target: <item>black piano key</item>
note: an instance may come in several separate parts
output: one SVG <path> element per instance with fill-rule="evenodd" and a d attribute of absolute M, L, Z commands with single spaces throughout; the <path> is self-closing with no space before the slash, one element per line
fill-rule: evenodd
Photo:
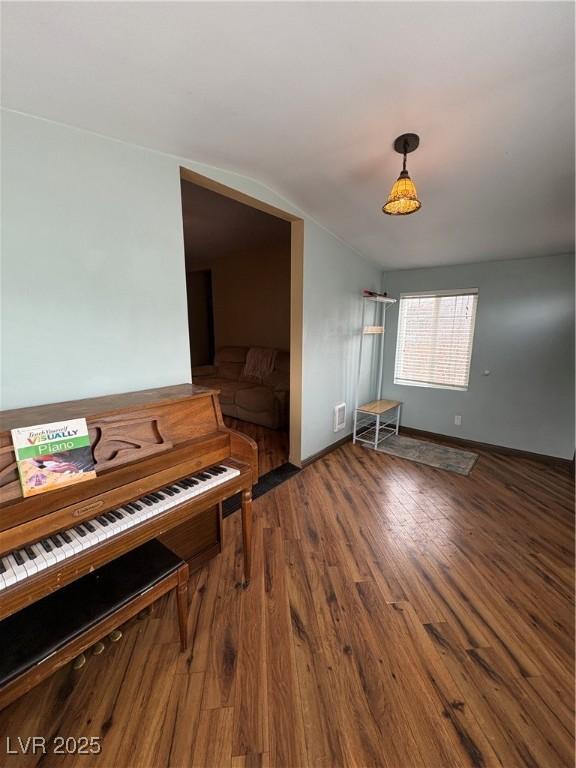
<path fill-rule="evenodd" d="M 185 483 L 188 488 L 192 488 L 198 484 L 198 482 L 192 478 L 186 478 L 183 482 Z"/>
<path fill-rule="evenodd" d="M 61 531 L 60 535 L 64 541 L 68 544 L 72 543 L 72 539 L 70 535 L 65 531 Z"/>
<path fill-rule="evenodd" d="M 107 519 L 102 515 L 103 516 L 98 516 L 96 519 L 98 523 L 104 527 L 105 527 L 109 524 Z"/>
<path fill-rule="evenodd" d="M 76 525 L 78 526 L 74 526 L 74 530 L 82 537 L 84 537 L 86 534 L 86 530 L 80 525 Z"/>
<path fill-rule="evenodd" d="M 164 496 L 160 493 L 159 492 L 156 492 L 148 494 L 157 502 L 164 500 Z"/>
<path fill-rule="evenodd" d="M 170 488 L 166 487 L 162 489 L 162 493 L 164 493 L 171 497 L 175 495 L 173 491 Z"/>
<path fill-rule="evenodd" d="M 139 500 L 147 506 L 153 506 L 154 503 L 152 499 L 147 496 L 142 498 Z"/>
<path fill-rule="evenodd" d="M 178 481 L 177 486 L 181 489 L 186 490 L 188 486 L 187 485 L 184 479 L 180 481 Z"/>
<path fill-rule="evenodd" d="M 118 510 L 112 510 L 112 515 L 118 520 L 120 520 L 124 518 L 124 517 L 123 513 Z"/>
<path fill-rule="evenodd" d="M 132 506 L 134 507 L 136 511 L 140 511 L 143 508 L 141 504 L 140 503 L 140 499 L 139 501 L 135 501 L 131 502 Z"/>
<path fill-rule="evenodd" d="M 6 567 L 2 558 L 0 556 L 0 574 L 5 572 L 6 571 Z"/>
<path fill-rule="evenodd" d="M 44 538 L 40 543 L 43 548 L 46 552 L 50 552 L 52 551 L 52 547 L 48 540 Z"/>
<path fill-rule="evenodd" d="M 124 507 L 128 512 L 131 515 L 135 513 L 137 511 L 133 503 L 128 503 L 124 505 Z"/>
<path fill-rule="evenodd" d="M 87 521 L 83 523 L 83 525 L 88 531 L 92 533 L 96 530 L 94 526 L 91 522 Z"/>
<path fill-rule="evenodd" d="M 170 485 L 170 490 L 171 490 L 176 494 L 180 493 L 180 489 L 181 490 L 177 485 L 172 485 L 171 487 Z"/>
<path fill-rule="evenodd" d="M 202 481 L 205 481 L 210 479 L 210 475 L 209 475 L 204 472 L 197 474 L 196 477 L 198 478 Z"/>
<path fill-rule="evenodd" d="M 16 550 L 15 549 L 12 553 L 13 557 L 16 562 L 20 566 L 24 564 L 24 559 L 20 551 Z"/>
<path fill-rule="evenodd" d="M 226 467 L 225 467 L 222 465 L 218 465 L 217 468 L 218 469 L 222 472 L 226 472 Z"/>
<path fill-rule="evenodd" d="M 50 537 L 50 540 L 55 546 L 59 548 L 63 546 L 63 542 L 61 538 L 60 538 L 58 534 L 55 534 Z"/>
<path fill-rule="evenodd" d="M 104 516 L 106 520 L 110 523 L 112 523 L 116 522 L 116 518 L 114 514 L 111 512 L 105 512 L 103 516 Z"/>
<path fill-rule="evenodd" d="M 30 546 L 27 546 L 24 548 L 30 560 L 34 560 L 37 556 Z"/>

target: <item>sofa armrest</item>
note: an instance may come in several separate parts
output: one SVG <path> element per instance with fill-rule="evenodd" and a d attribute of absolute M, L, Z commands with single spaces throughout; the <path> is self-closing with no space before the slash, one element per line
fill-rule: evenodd
<path fill-rule="evenodd" d="M 213 365 L 205 365 L 203 366 L 197 366 L 192 368 L 192 374 L 193 378 L 197 376 L 199 377 L 206 376 L 217 375 L 217 367 Z"/>

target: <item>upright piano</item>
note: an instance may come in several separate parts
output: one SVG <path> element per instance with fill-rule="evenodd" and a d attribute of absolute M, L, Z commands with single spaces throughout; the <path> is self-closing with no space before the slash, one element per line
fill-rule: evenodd
<path fill-rule="evenodd" d="M 25 607 L 151 539 L 174 540 L 186 538 L 186 531 L 196 530 L 203 545 L 195 554 L 201 559 L 219 548 L 218 534 L 211 537 L 209 531 L 219 530 L 221 501 L 240 492 L 243 541 L 244 584 L 248 585 L 250 574 L 252 485 L 258 480 L 257 446 L 250 438 L 224 426 L 217 392 L 189 384 L 176 386 L 4 412 L 0 414 L 0 620 Z M 84 417 L 87 421 L 97 477 L 61 489 L 26 498 L 22 497 L 10 431 L 14 428 Z"/>

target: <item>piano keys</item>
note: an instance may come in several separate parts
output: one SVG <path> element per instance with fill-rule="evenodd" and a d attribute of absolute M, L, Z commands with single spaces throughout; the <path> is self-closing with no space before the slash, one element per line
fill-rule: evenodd
<path fill-rule="evenodd" d="M 217 392 L 189 385 L 179 386 L 0 413 L 0 620 L 149 540 L 199 523 L 220 530 L 219 504 L 228 497 L 241 492 L 245 582 L 250 578 L 251 518 L 251 488 L 257 480 L 257 447 L 250 438 L 227 428 L 223 423 Z M 22 498 L 9 429 L 77 417 L 86 417 L 98 477 L 89 481 L 29 498 Z M 198 554 L 199 562 L 219 550 L 219 538 Z"/>
<path fill-rule="evenodd" d="M 198 496 L 240 474 L 239 470 L 231 466 L 217 465 L 206 469 L 116 508 L 57 533 L 13 551 L 0 558 L 0 591 L 39 573 L 48 570 L 57 564 L 80 553 L 107 542 L 113 537 L 163 512 Z"/>

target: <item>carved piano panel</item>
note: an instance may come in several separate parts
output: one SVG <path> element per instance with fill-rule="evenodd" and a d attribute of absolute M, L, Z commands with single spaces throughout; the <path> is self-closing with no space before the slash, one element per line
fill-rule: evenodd
<path fill-rule="evenodd" d="M 98 469 L 104 469 L 143 458 L 173 447 L 173 442 L 165 438 L 160 427 L 160 420 L 154 417 L 130 418 L 120 416 L 113 417 L 107 422 L 91 424 L 89 431 L 93 452 L 94 461 Z"/>

